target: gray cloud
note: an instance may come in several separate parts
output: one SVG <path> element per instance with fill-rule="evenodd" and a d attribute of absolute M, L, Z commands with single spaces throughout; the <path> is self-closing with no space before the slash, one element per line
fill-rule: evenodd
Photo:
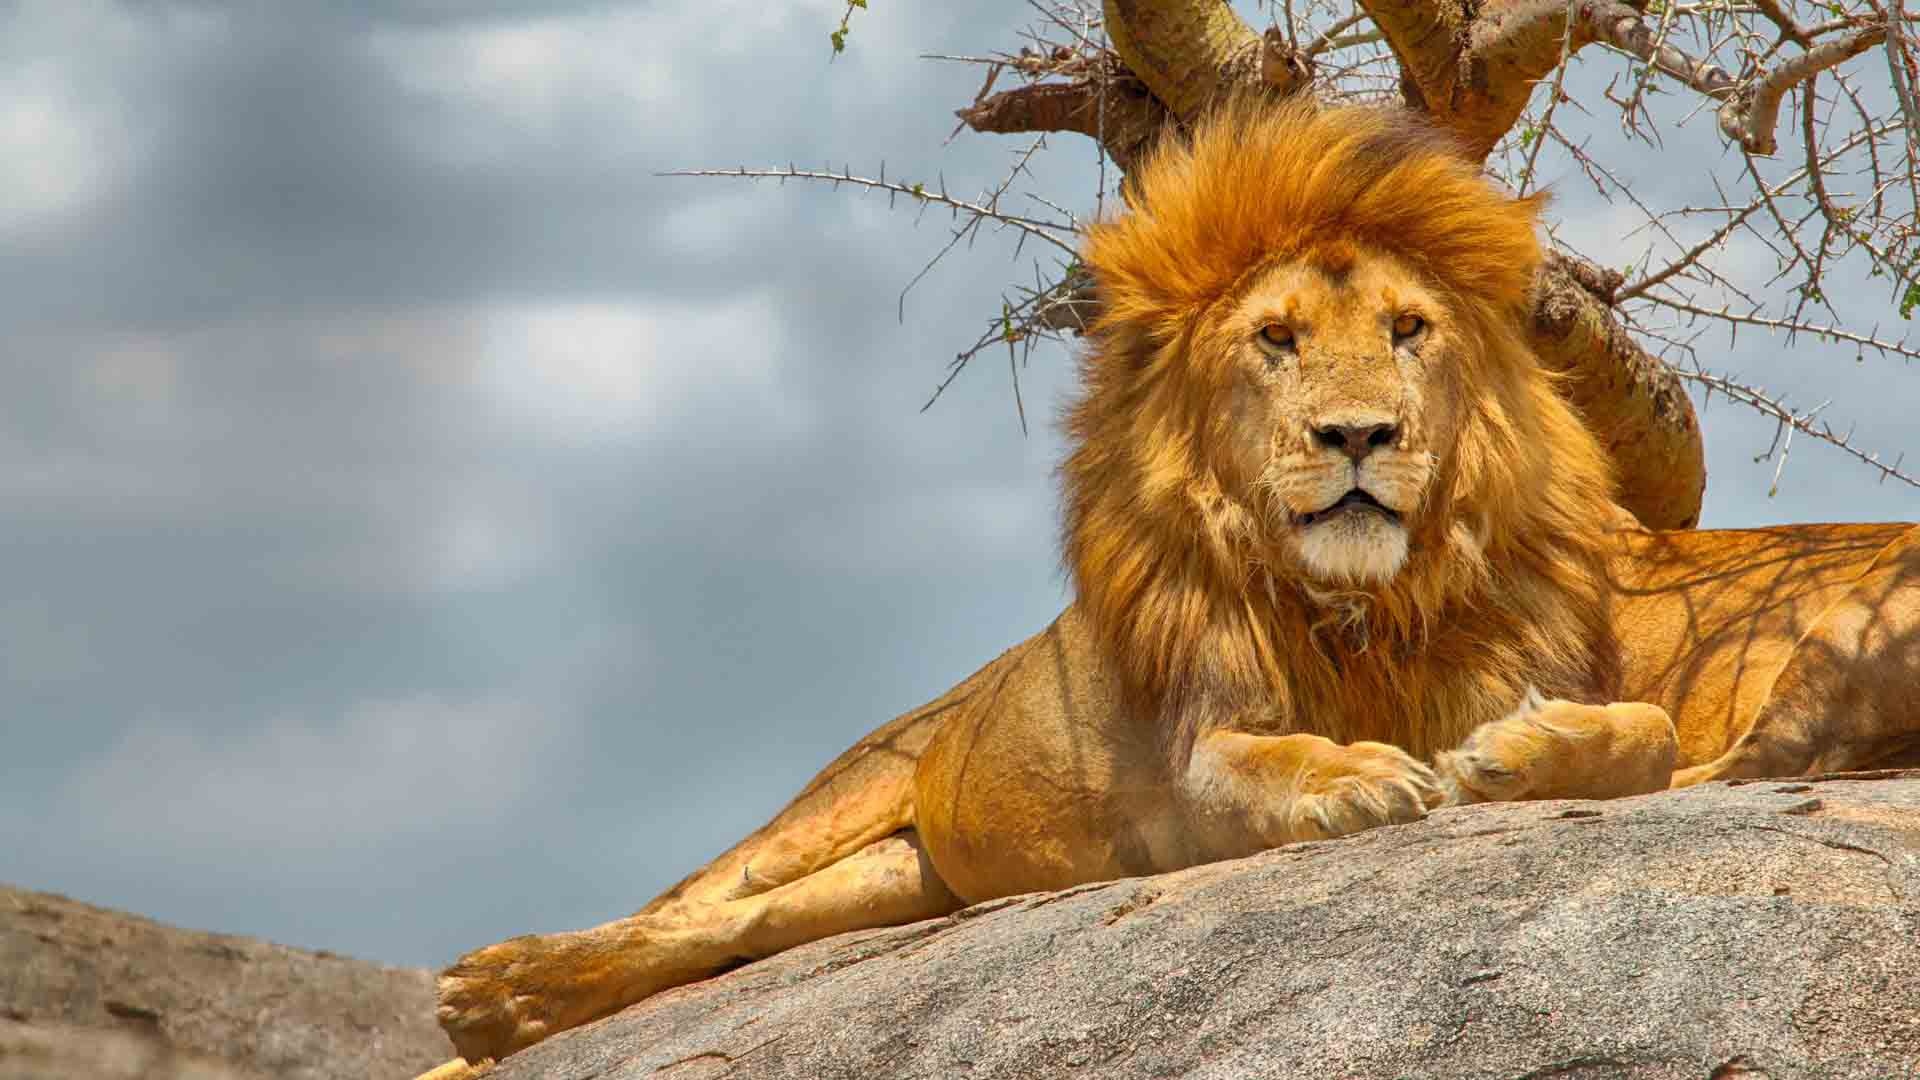
<path fill-rule="evenodd" d="M 92 178 L 79 189 L 6 204 L 9 342 L 0 353 L 0 488 L 12 512 L 0 549 L 14 582 L 0 611 L 13 756 L 1 769 L 3 876 L 178 920 L 408 962 L 433 962 L 505 933 L 595 920 L 638 903 L 771 809 L 844 742 L 1044 621 L 1055 604 L 1045 438 L 1019 439 L 1000 384 L 970 379 L 934 414 L 913 411 L 998 287 L 994 260 L 937 275 L 915 297 L 913 326 L 892 323 L 892 297 L 941 237 L 825 191 L 760 191 L 653 176 L 674 165 L 838 156 L 915 146 L 960 180 L 1000 167 L 990 143 L 939 156 L 916 110 L 873 105 L 932 89 L 874 19 L 868 52 L 825 65 L 823 5 L 747 17 L 757 43 L 701 49 L 739 10 L 594 6 L 485 13 L 331 8 L 261 16 L 233 6 L 24 5 L 10 13 L 10 47 L 55 61 L 11 102 L 47 112 L 43 143 L 74 146 Z M 1037 601 L 993 603 L 974 582 L 1024 576 Z M 833 148 L 821 139 L 849 111 L 868 131 Z M 775 102 L 739 108 L 767 78 L 792 88 Z"/>

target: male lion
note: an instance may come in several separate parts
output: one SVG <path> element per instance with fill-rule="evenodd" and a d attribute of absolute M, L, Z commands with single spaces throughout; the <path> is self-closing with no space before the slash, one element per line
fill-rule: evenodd
<path fill-rule="evenodd" d="M 1066 418 L 1064 549 L 1078 599 L 1053 623 L 927 706 L 887 723 L 832 763 L 772 822 L 629 918 L 579 932 L 517 938 L 467 954 L 439 979 L 439 1019 L 468 1062 L 498 1057 L 656 993 L 830 934 L 933 917 L 994 897 L 1169 870 L 1420 817 L 1431 806 L 1494 799 L 1620 796 L 1722 778 L 1836 770 L 1920 760 L 1920 544 L 1909 525 L 1834 525 L 1660 534 L 1616 527 L 1607 457 L 1523 342 L 1521 325 L 1540 258 L 1533 201 L 1500 194 L 1431 130 L 1401 112 L 1240 104 L 1164 148 L 1136 174 L 1127 214 L 1092 228 L 1084 250 L 1105 307 L 1082 363 L 1084 391 Z"/>

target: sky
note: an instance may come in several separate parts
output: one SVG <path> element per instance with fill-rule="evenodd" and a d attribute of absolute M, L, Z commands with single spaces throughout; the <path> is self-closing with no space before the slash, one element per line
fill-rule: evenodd
<path fill-rule="evenodd" d="M 1032 430 L 1022 433 L 1004 355 L 989 354 L 926 413 L 920 406 L 1035 256 L 992 234 L 942 262 L 899 303 L 901 290 L 946 240 L 945 224 L 846 190 L 656 176 L 682 167 L 833 163 L 977 190 L 998 180 L 1022 140 L 950 134 L 980 72 L 917 55 L 1014 48 L 1032 10 L 1018 0 L 936 5 L 880 0 L 856 17 L 846 54 L 828 59 L 843 2 L 404 0 L 265 5 L 204 0 L 15 0 L 0 7 L 0 521 L 0 880 L 191 925 L 398 964 L 439 965 L 494 939 L 592 924 L 627 913 L 761 823 L 831 757 L 881 721 L 931 698 L 1050 620 L 1069 599 L 1057 558 L 1054 411 L 1072 384 L 1069 351 L 1039 348 L 1019 378 Z M 1722 402 L 1707 407 L 1708 524 L 1920 518 L 1920 498 L 1817 446 L 1798 445 L 1771 499 L 1770 424 Z M 1867 446 L 1920 451 L 1920 374 L 1746 333 L 1708 358 L 1856 424 Z M 1097 181 L 1092 144 L 1056 135 L 1028 184 L 1086 213 Z M 1563 183 L 1562 230 L 1617 265 L 1631 255 L 1620 213 Z M 1685 178 L 1652 157 L 1621 163 L 1650 189 Z"/>

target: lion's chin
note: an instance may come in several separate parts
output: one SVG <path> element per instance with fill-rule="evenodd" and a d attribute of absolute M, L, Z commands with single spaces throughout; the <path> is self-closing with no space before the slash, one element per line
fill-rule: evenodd
<path fill-rule="evenodd" d="M 1408 533 L 1403 525 L 1375 512 L 1350 511 L 1299 528 L 1295 533 L 1295 549 L 1309 575 L 1328 585 L 1381 585 L 1391 580 L 1405 564 L 1409 551 Z"/>

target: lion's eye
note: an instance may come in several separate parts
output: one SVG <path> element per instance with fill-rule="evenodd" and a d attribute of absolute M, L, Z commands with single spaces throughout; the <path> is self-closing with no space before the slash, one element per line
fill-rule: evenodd
<path fill-rule="evenodd" d="M 1423 319 L 1418 315 L 1410 312 L 1399 315 L 1395 320 L 1392 326 L 1392 330 L 1396 343 L 1404 343 L 1418 335 L 1425 329 L 1426 325 Z"/>
<path fill-rule="evenodd" d="M 1282 323 L 1269 323 L 1262 326 L 1258 335 L 1262 344 L 1272 349 L 1284 352 L 1292 352 L 1295 348 L 1295 335 L 1290 327 Z"/>

